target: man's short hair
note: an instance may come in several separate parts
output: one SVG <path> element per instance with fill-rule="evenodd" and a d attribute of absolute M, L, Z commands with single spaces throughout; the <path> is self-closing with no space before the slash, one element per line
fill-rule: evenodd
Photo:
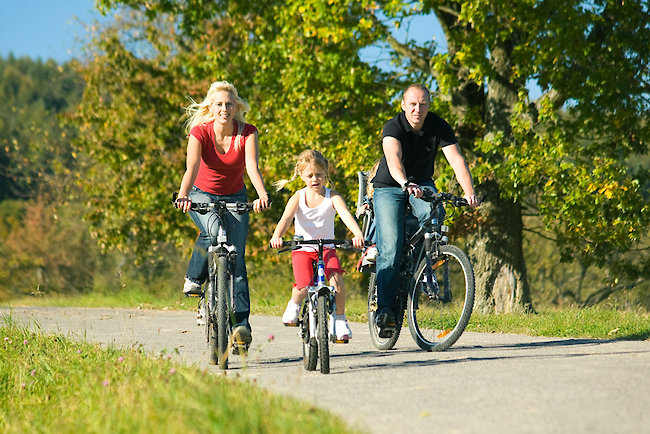
<path fill-rule="evenodd" d="M 418 89 L 426 93 L 429 100 L 431 99 L 430 93 L 426 86 L 420 83 L 413 83 L 408 86 L 404 91 L 402 95 L 402 100 L 404 100 L 405 96 L 405 95 L 408 91 L 409 90 L 413 88 Z"/>

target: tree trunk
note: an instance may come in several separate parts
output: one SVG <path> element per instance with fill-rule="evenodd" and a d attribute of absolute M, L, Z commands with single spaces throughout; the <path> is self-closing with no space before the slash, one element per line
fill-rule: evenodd
<path fill-rule="evenodd" d="M 533 312 L 522 245 L 522 233 L 523 223 L 520 207 L 511 201 L 500 200 L 496 184 L 484 184 L 482 190 L 488 189 L 487 197 L 480 208 L 481 220 L 476 235 L 467 243 L 474 270 L 476 285 L 475 310 L 484 313 Z"/>

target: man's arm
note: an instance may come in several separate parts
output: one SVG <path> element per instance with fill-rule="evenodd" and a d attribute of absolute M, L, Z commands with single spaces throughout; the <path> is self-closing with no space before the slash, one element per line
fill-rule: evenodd
<path fill-rule="evenodd" d="M 383 152 L 386 158 L 388 168 L 391 176 L 400 186 L 404 186 L 408 181 L 404 167 L 401 160 L 402 154 L 401 144 L 395 137 L 385 136 L 382 141 Z M 422 197 L 422 190 L 415 183 L 409 183 L 406 189 L 408 192 L 416 197 Z"/>
<path fill-rule="evenodd" d="M 479 205 L 480 201 L 475 194 L 471 174 L 465 161 L 459 149 L 458 145 L 454 144 L 455 145 L 449 145 L 442 148 L 444 154 L 449 163 L 454 171 L 455 175 L 465 194 L 465 198 L 472 207 Z"/>

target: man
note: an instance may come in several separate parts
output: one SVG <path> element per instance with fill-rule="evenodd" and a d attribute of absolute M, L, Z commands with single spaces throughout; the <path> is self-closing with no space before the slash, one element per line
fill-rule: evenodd
<path fill-rule="evenodd" d="M 376 320 L 380 338 L 391 337 L 396 327 L 395 308 L 394 303 L 397 289 L 401 286 L 400 266 L 402 249 L 405 241 L 404 224 L 407 203 L 411 204 L 412 212 L 421 225 L 432 217 L 430 205 L 421 199 L 424 186 L 435 190 L 433 179 L 435 158 L 439 147 L 451 166 L 470 206 L 475 207 L 480 202 L 475 194 L 471 174 L 459 149 L 453 129 L 444 119 L 429 111 L 430 95 L 426 87 L 420 84 L 411 84 L 404 92 L 401 103 L 402 112 L 387 122 L 382 130 L 382 144 L 384 155 L 381 160 L 376 174 L 372 181 L 374 189 L 374 202 L 378 255 L 376 264 L 377 300 L 378 307 Z"/>

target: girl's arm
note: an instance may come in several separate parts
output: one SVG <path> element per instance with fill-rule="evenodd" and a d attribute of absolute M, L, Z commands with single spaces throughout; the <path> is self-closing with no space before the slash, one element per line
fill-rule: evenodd
<path fill-rule="evenodd" d="M 282 216 L 275 228 L 274 232 L 270 241 L 270 245 L 274 248 L 278 248 L 282 247 L 282 237 L 285 233 L 291 224 L 298 208 L 299 202 L 299 194 L 295 193 L 288 201 Z"/>
<path fill-rule="evenodd" d="M 258 212 L 269 207 L 270 203 L 268 194 L 265 188 L 264 183 L 259 168 L 259 150 L 258 133 L 250 134 L 246 141 L 245 152 L 245 161 L 247 173 L 255 190 L 256 190 L 258 197 L 253 203 L 254 211 Z"/>
<path fill-rule="evenodd" d="M 333 206 L 344 223 L 354 235 L 353 240 L 353 245 L 358 248 L 364 248 L 364 243 L 363 234 L 357 222 L 348 209 L 342 197 L 337 192 L 333 191 L 331 193 L 332 202 Z"/>
<path fill-rule="evenodd" d="M 194 184 L 199 169 L 201 158 L 201 145 L 198 139 L 191 134 L 188 141 L 186 163 L 186 170 L 183 176 L 176 205 L 184 212 L 190 211 L 191 201 L 188 197 L 191 188 Z"/>

